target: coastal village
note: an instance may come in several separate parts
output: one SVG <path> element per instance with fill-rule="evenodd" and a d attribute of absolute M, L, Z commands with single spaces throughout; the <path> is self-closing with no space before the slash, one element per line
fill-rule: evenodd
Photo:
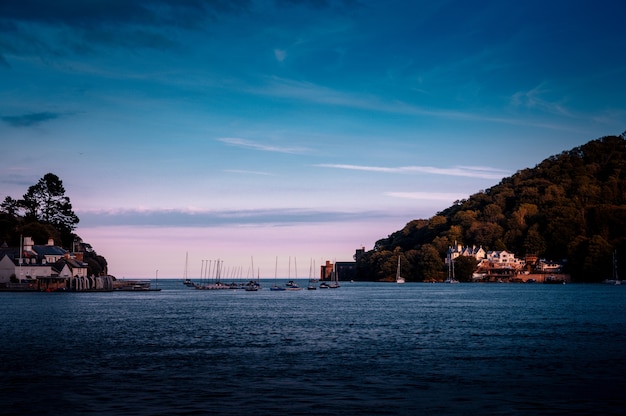
<path fill-rule="evenodd" d="M 57 246 L 51 237 L 45 245 L 34 244 L 32 237 L 23 237 L 22 247 L 9 247 L 4 242 L 0 248 L 0 291 L 101 291 L 126 290 L 149 288 L 149 282 L 145 282 L 133 280 L 119 280 L 110 275 L 96 276 L 88 276 L 88 264 L 83 259 L 85 252 L 93 249 L 88 245 L 79 240 L 75 240 L 73 249 L 69 251 Z"/>
<path fill-rule="evenodd" d="M 472 275 L 472 282 L 526 283 L 565 283 L 570 282 L 570 275 L 562 273 L 564 264 L 539 258 L 533 255 L 528 255 L 523 259 L 516 258 L 515 254 L 505 250 L 497 251 L 485 251 L 482 247 L 470 246 L 463 246 L 459 243 L 449 248 L 445 261 L 450 271 L 449 278 L 453 279 L 454 260 L 461 256 L 472 257 L 478 262 L 477 268 Z"/>
<path fill-rule="evenodd" d="M 83 261 L 84 253 L 92 249 L 90 245 L 77 240 L 71 252 L 56 245 L 53 239 L 49 239 L 46 245 L 35 245 L 31 237 L 23 237 L 22 247 L 9 248 L 5 242 L 0 248 L 0 290 L 9 291 L 103 291 L 126 290 L 150 290 L 150 283 L 146 281 L 126 280 L 119 280 L 110 275 L 88 276 L 88 264 Z M 455 282 L 454 263 L 461 256 L 472 257 L 479 263 L 472 277 L 471 282 L 528 283 L 565 283 L 570 281 L 569 275 L 562 273 L 563 264 L 548 261 L 531 256 L 521 259 L 516 258 L 515 254 L 507 251 L 486 251 L 481 247 L 456 245 L 449 247 L 445 261 L 448 271 L 448 278 L 445 282 Z M 364 248 L 356 250 L 355 262 L 327 262 L 320 267 L 319 281 L 330 280 L 335 273 L 342 280 L 354 280 L 356 273 L 356 264 L 359 258 L 364 252 Z"/>

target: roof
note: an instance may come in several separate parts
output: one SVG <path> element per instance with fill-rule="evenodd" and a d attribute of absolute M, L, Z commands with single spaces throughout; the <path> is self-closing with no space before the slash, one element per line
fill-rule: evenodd
<path fill-rule="evenodd" d="M 57 246 L 43 245 L 33 245 L 33 249 L 38 255 L 43 256 L 62 256 L 68 252 L 62 248 Z"/>

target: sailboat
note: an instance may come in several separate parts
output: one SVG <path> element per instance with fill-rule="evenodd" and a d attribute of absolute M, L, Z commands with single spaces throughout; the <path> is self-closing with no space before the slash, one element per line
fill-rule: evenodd
<path fill-rule="evenodd" d="M 278 257 L 276 257 L 275 272 L 275 278 L 274 283 L 270 288 L 271 291 L 282 291 L 287 290 L 283 287 L 281 287 L 277 285 L 277 267 Z"/>
<path fill-rule="evenodd" d="M 459 283 L 459 281 L 455 279 L 454 263 L 452 258 L 450 254 L 448 257 L 448 278 L 443 282 L 446 283 L 450 283 L 454 284 L 455 283 Z"/>
<path fill-rule="evenodd" d="M 296 282 L 297 278 L 297 262 L 295 257 L 294 256 L 295 270 L 295 280 L 289 280 L 286 284 L 286 290 L 293 291 L 302 290 Z M 291 258 L 289 258 L 289 279 L 290 277 L 290 272 Z"/>
<path fill-rule="evenodd" d="M 405 278 L 401 276 L 401 260 L 399 255 L 398 257 L 398 261 L 396 277 L 396 283 L 399 284 L 404 284 L 405 282 Z"/>
<path fill-rule="evenodd" d="M 188 278 L 188 251 L 186 254 L 186 259 L 184 271 L 184 279 L 183 284 L 186 286 L 190 287 L 194 287 L 195 286 L 193 282 Z"/>
<path fill-rule="evenodd" d="M 604 280 L 604 284 L 605 283 L 616 285 L 621 285 L 621 281 L 619 279 L 617 271 L 617 264 L 616 251 L 613 252 L 612 265 L 612 279 L 608 279 Z"/>
<path fill-rule="evenodd" d="M 336 260 L 334 265 L 333 263 L 333 270 L 331 273 L 331 282 L 329 286 L 329 288 L 333 289 L 338 288 L 340 287 L 338 279 L 338 274 L 336 268 Z"/>
<path fill-rule="evenodd" d="M 245 285 L 245 291 L 257 291 L 261 289 L 260 280 L 260 270 L 258 270 L 257 273 L 257 281 L 251 280 Z M 253 279 L 254 268 L 253 257 L 251 257 L 251 261 L 252 269 L 251 267 L 252 273 L 252 277 Z"/>
<path fill-rule="evenodd" d="M 314 264 L 313 260 L 311 259 L 310 265 L 309 276 L 309 284 L 307 288 L 307 290 L 316 290 L 317 288 L 315 284 L 314 285 L 315 281 L 312 276 L 314 268 L 315 267 Z"/>

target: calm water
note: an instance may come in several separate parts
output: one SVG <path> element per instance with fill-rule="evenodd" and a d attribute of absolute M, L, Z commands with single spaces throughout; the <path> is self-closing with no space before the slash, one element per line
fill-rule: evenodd
<path fill-rule="evenodd" d="M 626 286 L 591 285 L 417 284 L 344 283 L 340 289 L 274 293 L 266 288 L 260 292 L 230 291 L 200 291 L 187 288 L 179 281 L 160 281 L 161 292 L 69 293 L 0 293 L 0 414 L 102 415 L 307 414 L 439 415 L 444 414 L 622 414 L 626 403 Z"/>

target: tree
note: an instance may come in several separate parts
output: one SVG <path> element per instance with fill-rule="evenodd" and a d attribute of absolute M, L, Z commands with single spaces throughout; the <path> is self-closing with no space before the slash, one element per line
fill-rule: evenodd
<path fill-rule="evenodd" d="M 418 271 L 423 281 L 443 280 L 443 262 L 436 248 L 430 244 L 424 244 L 418 251 Z"/>
<path fill-rule="evenodd" d="M 0 211 L 9 215 L 13 216 L 17 216 L 20 208 L 20 204 L 19 201 L 14 199 L 9 196 L 7 196 L 4 201 L 0 204 Z"/>
<path fill-rule="evenodd" d="M 26 210 L 26 217 L 30 219 L 39 221 L 50 224 L 56 228 L 64 234 L 70 234 L 75 228 L 79 221 L 75 213 L 73 212 L 69 197 L 65 196 L 65 190 L 59 177 L 49 172 L 34 185 L 30 186 L 21 203 Z"/>
<path fill-rule="evenodd" d="M 458 256 L 454 261 L 455 273 L 455 277 L 460 281 L 465 282 L 469 282 L 472 280 L 472 276 L 479 262 L 474 257 L 468 256 Z"/>

